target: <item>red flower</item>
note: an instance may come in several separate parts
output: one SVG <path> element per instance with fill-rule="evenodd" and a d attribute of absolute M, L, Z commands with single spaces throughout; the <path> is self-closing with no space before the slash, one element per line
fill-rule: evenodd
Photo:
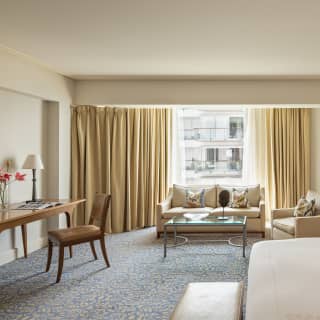
<path fill-rule="evenodd" d="M 16 172 L 15 175 L 15 179 L 18 181 L 24 181 L 25 179 L 26 174 L 22 174 L 18 172 Z"/>
<path fill-rule="evenodd" d="M 8 173 L 4 173 L 3 178 L 7 181 L 9 181 L 11 176 L 12 175 Z"/>

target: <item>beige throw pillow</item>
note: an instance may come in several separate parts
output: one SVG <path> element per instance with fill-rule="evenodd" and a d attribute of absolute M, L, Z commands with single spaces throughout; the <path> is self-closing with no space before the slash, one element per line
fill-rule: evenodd
<path fill-rule="evenodd" d="M 232 199 L 232 191 L 234 188 L 238 190 L 248 190 L 247 198 L 250 204 L 250 206 L 254 207 L 258 207 L 259 206 L 260 198 L 260 184 L 256 184 L 258 185 L 237 186 L 219 185 L 217 186 L 218 190 L 217 194 L 219 195 L 222 190 L 228 190 L 230 193 L 230 199 Z"/>
<path fill-rule="evenodd" d="M 204 199 L 204 203 L 206 207 L 210 207 L 215 208 L 217 207 L 217 197 L 216 186 L 185 186 L 174 184 L 172 190 L 172 207 L 183 207 L 185 203 L 185 194 L 186 190 L 191 190 L 192 192 L 196 192 L 200 190 L 200 189 L 204 189 L 205 190 Z"/>
<path fill-rule="evenodd" d="M 204 196 L 205 190 L 203 189 L 197 192 L 193 192 L 190 190 L 186 189 L 185 194 L 185 202 L 184 207 L 187 208 L 204 208 Z"/>
<path fill-rule="evenodd" d="M 314 207 L 315 203 L 315 200 L 313 199 L 309 201 L 304 197 L 302 197 L 302 198 L 298 200 L 297 206 L 295 207 L 294 214 L 295 217 L 312 216 L 313 214 Z"/>
<path fill-rule="evenodd" d="M 249 189 L 242 190 L 238 190 L 234 188 L 232 192 L 232 200 L 231 207 L 234 208 L 248 208 L 249 204 L 249 202 L 247 198 L 248 190 Z"/>

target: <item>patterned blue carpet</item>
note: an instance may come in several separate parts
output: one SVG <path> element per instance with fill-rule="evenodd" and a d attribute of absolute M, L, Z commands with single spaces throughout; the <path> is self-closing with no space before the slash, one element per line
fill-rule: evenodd
<path fill-rule="evenodd" d="M 0 267 L 0 319 L 127 319 L 168 319 L 170 314 L 184 289 L 189 282 L 218 281 L 237 281 L 246 280 L 248 263 L 251 245 L 254 240 L 249 240 L 249 246 L 247 250 L 247 258 L 242 258 L 242 252 L 240 248 L 230 246 L 225 243 L 198 242 L 174 248 L 169 249 L 167 258 L 163 260 L 163 251 L 162 240 L 156 239 L 154 227 L 137 231 L 107 236 L 107 246 L 111 267 L 106 269 L 97 242 L 96 246 L 99 260 L 94 261 L 88 244 L 74 246 L 74 257 L 69 260 L 67 249 L 65 253 L 65 262 L 62 278 L 60 284 L 55 284 L 57 265 L 57 248 L 54 248 L 52 265 L 48 274 L 44 272 L 47 254 L 46 247 L 31 254 L 28 259 L 20 259 Z"/>

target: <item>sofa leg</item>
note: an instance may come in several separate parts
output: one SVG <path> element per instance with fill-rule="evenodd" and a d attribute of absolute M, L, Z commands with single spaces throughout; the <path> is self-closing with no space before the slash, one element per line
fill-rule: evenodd
<path fill-rule="evenodd" d="M 160 238 L 160 234 L 162 233 L 158 232 L 157 233 L 157 238 L 159 239 Z"/>

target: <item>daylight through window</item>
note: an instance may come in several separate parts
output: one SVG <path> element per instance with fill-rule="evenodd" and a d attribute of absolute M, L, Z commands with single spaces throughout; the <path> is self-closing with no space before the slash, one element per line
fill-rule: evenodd
<path fill-rule="evenodd" d="M 185 108 L 181 114 L 181 131 L 179 135 L 183 142 L 185 161 L 184 167 L 180 168 L 184 171 L 185 182 L 189 184 L 211 184 L 214 182 L 235 182 L 240 181 L 242 176 L 243 158 L 243 148 L 245 117 L 245 110 L 240 108 L 231 110 L 219 110 L 215 109 L 211 110 L 207 109 L 201 110 Z"/>

